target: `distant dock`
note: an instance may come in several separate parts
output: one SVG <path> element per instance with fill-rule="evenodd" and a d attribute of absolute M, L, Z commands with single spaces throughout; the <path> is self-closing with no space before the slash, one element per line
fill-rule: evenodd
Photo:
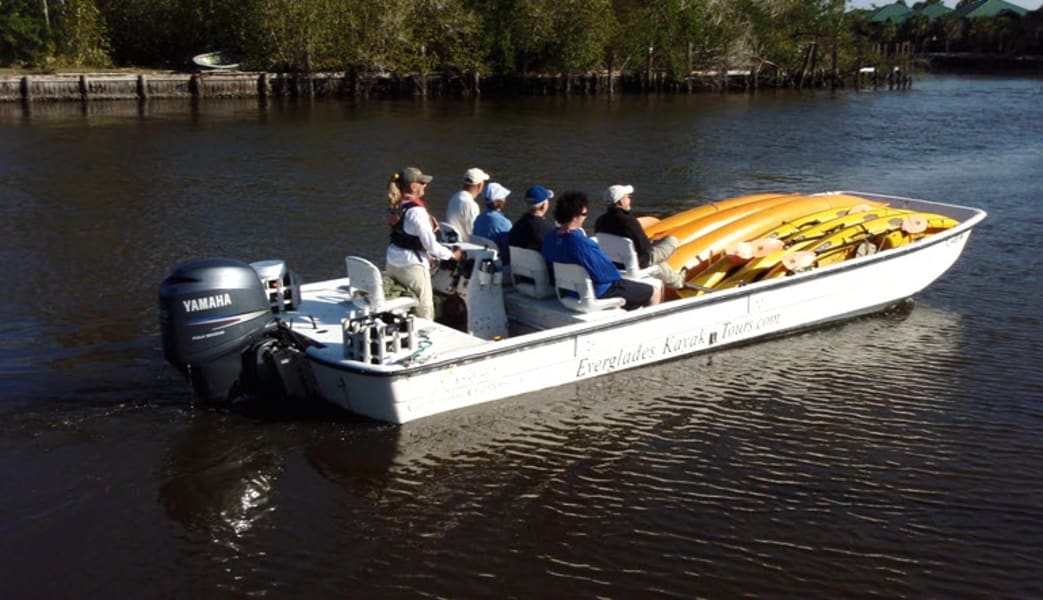
<path fill-rule="evenodd" d="M 268 73 L 215 71 L 204 73 L 114 73 L 42 74 L 11 76 L 0 76 L 0 102 L 59 102 L 105 100 L 147 100 L 151 98 L 165 99 L 239 98 L 278 96 L 301 92 L 301 86 L 307 86 L 314 95 L 327 95 L 344 85 L 344 74 L 312 74 L 306 78 L 295 75 L 273 75 Z"/>
<path fill-rule="evenodd" d="M 646 73 L 599 72 L 571 75 L 555 74 L 531 75 L 523 78 L 481 77 L 476 73 L 460 74 L 405 74 L 341 72 L 297 73 L 276 73 L 214 70 L 201 72 L 171 73 L 141 73 L 101 72 L 95 73 L 0 75 L 0 103 L 28 103 L 148 100 L 152 99 L 257 98 L 263 100 L 271 98 L 322 97 L 341 98 L 364 97 L 458 96 L 478 95 L 484 90 L 493 94 L 554 95 L 597 95 L 630 92 L 696 93 L 710 91 L 747 91 L 790 87 L 766 74 L 759 75 L 747 70 L 694 71 L 682 79 L 672 79 L 657 70 Z M 847 83 L 859 87 L 895 86 L 893 73 L 867 75 L 864 71 L 848 76 Z M 827 78 L 822 72 L 796 84 L 800 87 L 828 87 Z"/>

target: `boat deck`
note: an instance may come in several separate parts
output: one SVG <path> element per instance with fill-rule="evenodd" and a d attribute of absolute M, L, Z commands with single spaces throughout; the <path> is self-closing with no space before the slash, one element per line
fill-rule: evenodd
<path fill-rule="evenodd" d="M 327 362 L 354 362 L 344 358 L 344 336 L 341 321 L 353 311 L 361 313 L 361 309 L 353 303 L 347 277 L 304 285 L 301 289 L 302 300 L 299 309 L 282 315 L 282 321 L 296 332 L 325 345 L 325 348 L 311 349 L 311 353 Z M 417 336 L 426 342 L 420 345 L 437 347 L 439 354 L 480 346 L 487 341 L 438 323 L 424 319 L 416 319 Z M 422 347 L 417 356 L 423 357 Z"/>
<path fill-rule="evenodd" d="M 555 297 L 540 299 L 526 296 L 513 289 L 507 288 L 503 293 L 505 308 L 509 320 L 539 330 L 548 329 L 578 323 L 602 320 L 624 312 L 621 308 L 585 313 L 576 312 L 568 309 Z"/>
<path fill-rule="evenodd" d="M 348 277 L 303 285 L 301 289 L 301 306 L 296 310 L 282 314 L 281 320 L 294 331 L 326 346 L 311 350 L 312 354 L 327 362 L 356 362 L 345 357 L 342 321 L 353 312 L 361 314 L 363 310 L 352 301 Z M 555 297 L 539 299 L 526 296 L 509 288 L 502 292 L 511 332 L 518 335 L 581 323 L 609 319 L 623 312 L 620 308 L 588 313 L 581 313 L 569 310 Z M 492 342 L 434 321 L 415 318 L 420 347 L 413 358 L 423 361 L 426 348 L 435 347 L 439 356 L 477 347 Z M 385 367 L 393 368 L 407 357 L 408 352 L 386 362 Z"/>
<path fill-rule="evenodd" d="M 358 359 L 346 348 L 345 317 L 364 314 L 364 310 L 353 302 L 348 277 L 302 285 L 301 291 L 302 300 L 298 310 L 281 314 L 281 320 L 296 332 L 324 346 L 309 349 L 308 353 L 325 364 L 364 368 L 370 374 L 394 372 L 439 358 L 452 362 L 461 357 L 475 355 L 491 344 L 522 347 L 530 341 L 539 341 L 554 335 L 557 330 L 577 331 L 596 323 L 627 320 L 622 308 L 586 313 L 574 312 L 566 307 L 555 297 L 540 299 L 527 296 L 512 288 L 502 290 L 502 300 L 507 323 L 507 339 L 488 340 L 427 319 L 414 318 L 415 335 L 402 334 L 412 343 L 411 348 L 401 348 L 392 340 L 394 351 L 381 362 Z M 984 213 L 975 209 L 886 196 L 878 196 L 894 205 L 909 209 L 938 211 L 964 222 L 936 238 L 929 244 L 912 246 L 852 260 L 845 264 L 816 270 L 812 279 L 821 279 L 821 274 L 849 272 L 864 263 L 873 264 L 889 257 L 921 256 L 920 248 L 945 242 L 962 247 L 966 231 L 983 218 Z M 741 316 L 766 314 L 773 319 L 779 319 L 778 314 L 768 314 L 766 306 L 789 307 L 792 303 L 777 300 L 767 301 L 762 297 L 752 300 L 754 291 L 774 289 L 783 285 L 780 279 L 722 291 L 718 299 L 725 300 L 734 296 L 750 299 L 741 302 Z M 789 320 L 806 317 L 792 317 L 793 311 L 787 308 L 785 314 Z M 917 290 L 911 289 L 897 294 L 907 296 Z M 812 285 L 803 285 L 801 289 L 820 289 Z M 808 279 L 806 275 L 785 282 Z M 866 284 L 859 279 L 858 288 L 862 289 Z M 692 302 L 692 310 L 703 302 Z M 357 346 L 363 349 L 360 339 L 356 337 Z M 793 291 L 782 295 L 793 298 Z M 856 309 L 844 311 L 854 315 Z"/>

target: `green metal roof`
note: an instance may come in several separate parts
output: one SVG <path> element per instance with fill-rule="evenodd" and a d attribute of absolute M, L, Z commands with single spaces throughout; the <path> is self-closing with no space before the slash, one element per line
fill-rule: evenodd
<path fill-rule="evenodd" d="M 1022 16 L 1028 13 L 1027 9 L 1003 0 L 978 0 L 955 10 L 949 8 L 940 2 L 928 4 L 917 9 L 910 9 L 905 3 L 897 2 L 876 9 L 870 17 L 870 21 L 876 23 L 892 22 L 900 24 L 916 13 L 926 16 L 931 22 L 944 14 L 953 13 L 957 19 L 985 17 L 994 17 L 1004 12 L 1010 12 Z"/>
<path fill-rule="evenodd" d="M 891 21 L 898 23 L 903 22 L 912 12 L 909 7 L 902 3 L 896 2 L 896 3 L 884 6 L 875 11 L 870 19 L 871 22 L 884 23 Z"/>
<path fill-rule="evenodd" d="M 952 12 L 952 10 L 943 4 L 939 3 L 932 3 L 934 4 L 929 4 L 915 11 L 917 14 L 921 14 L 927 17 L 929 21 L 933 21 L 938 18 L 944 15 Z"/>
<path fill-rule="evenodd" d="M 1020 16 L 1024 16 L 1028 11 L 1021 7 L 1003 0 L 981 0 L 956 9 L 955 14 L 957 18 L 963 18 L 994 17 L 1004 12 L 1012 12 Z"/>

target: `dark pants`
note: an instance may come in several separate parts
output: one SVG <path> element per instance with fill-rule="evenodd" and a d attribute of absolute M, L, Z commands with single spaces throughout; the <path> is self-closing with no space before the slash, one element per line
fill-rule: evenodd
<path fill-rule="evenodd" d="M 641 282 L 623 278 L 613 282 L 609 288 L 600 298 L 620 297 L 625 299 L 626 303 L 623 308 L 629 311 L 647 305 L 650 301 L 654 292 L 654 288 L 650 285 Z"/>

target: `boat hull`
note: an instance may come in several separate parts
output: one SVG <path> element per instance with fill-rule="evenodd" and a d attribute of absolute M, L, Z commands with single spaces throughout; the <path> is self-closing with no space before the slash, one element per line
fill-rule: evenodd
<path fill-rule="evenodd" d="M 197 55 L 193 57 L 193 63 L 199 67 L 207 69 L 218 70 L 238 70 L 240 65 L 238 60 L 227 53 L 219 51 L 217 52 L 211 52 Z"/>
<path fill-rule="evenodd" d="M 352 364 L 327 350 L 308 350 L 322 397 L 350 411 L 382 421 L 403 423 L 440 413 L 592 378 L 597 376 L 725 347 L 880 311 L 916 294 L 948 270 L 960 256 L 973 226 L 986 215 L 980 210 L 958 207 L 940 211 L 945 205 L 914 201 L 915 208 L 949 213 L 963 222 L 959 226 L 913 244 L 818 269 L 697 297 L 681 299 L 631 312 L 620 312 L 618 317 L 578 323 L 468 347 L 457 348 L 429 358 L 426 362 L 403 367 Z M 894 204 L 903 199 L 888 198 Z"/>

